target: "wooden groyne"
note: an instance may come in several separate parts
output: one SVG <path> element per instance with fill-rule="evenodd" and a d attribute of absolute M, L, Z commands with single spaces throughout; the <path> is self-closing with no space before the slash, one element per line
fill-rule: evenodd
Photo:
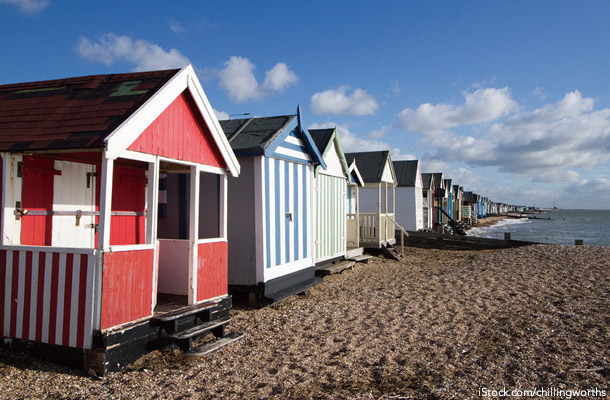
<path fill-rule="evenodd" d="M 518 247 L 536 244 L 539 244 L 536 242 L 513 240 L 506 240 L 457 235 L 415 231 L 408 231 L 408 237 L 403 238 L 405 246 L 424 248 L 449 249 L 456 250 L 498 249 Z M 397 245 L 400 243 L 397 237 Z"/>

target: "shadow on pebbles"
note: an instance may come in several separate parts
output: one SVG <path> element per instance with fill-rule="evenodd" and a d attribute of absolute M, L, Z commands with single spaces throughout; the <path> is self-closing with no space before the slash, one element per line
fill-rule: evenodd
<path fill-rule="evenodd" d="M 269 307 L 258 309 L 235 306 L 229 330 L 245 333 L 243 340 L 201 358 L 185 358 L 176 350 L 167 350 L 146 355 L 123 371 L 98 379 L 20 354 L 0 350 L 0 398 L 110 398 L 183 399 L 190 398 L 405 399 L 477 399 L 484 390 L 550 388 L 608 390 L 610 370 L 610 248 L 583 246 L 536 245 L 516 249 L 485 251 L 446 251 L 408 248 L 401 263 L 378 258 L 337 275 L 331 275 L 303 296 L 298 295 Z"/>

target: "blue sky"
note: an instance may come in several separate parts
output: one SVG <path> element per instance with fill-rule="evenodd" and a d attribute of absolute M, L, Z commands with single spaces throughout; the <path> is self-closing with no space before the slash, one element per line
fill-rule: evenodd
<path fill-rule="evenodd" d="M 610 1 L 393 1 L 375 2 L 329 1 L 92 1 L 0 0 L 0 84 L 87 75 L 180 67 L 192 63 L 210 101 L 220 118 L 243 113 L 265 116 L 294 113 L 300 104 L 308 127 L 337 126 L 345 151 L 391 149 L 393 159 L 422 159 L 423 172 L 442 172 L 456 183 L 500 202 L 551 207 L 554 201 L 562 208 L 610 208 L 610 23 Z"/>

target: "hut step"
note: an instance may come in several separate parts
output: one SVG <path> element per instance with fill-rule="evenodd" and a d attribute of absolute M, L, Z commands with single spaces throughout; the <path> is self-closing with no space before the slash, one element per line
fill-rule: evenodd
<path fill-rule="evenodd" d="M 316 276 L 323 276 L 340 273 L 346 269 L 353 269 L 354 265 L 355 265 L 355 261 L 345 260 L 347 261 L 342 261 L 337 263 L 331 264 L 326 264 L 321 266 L 316 269 Z"/>
<path fill-rule="evenodd" d="M 227 317 L 228 318 L 224 318 L 206 322 L 185 330 L 178 332 L 169 334 L 168 337 L 172 339 L 183 352 L 190 351 L 192 347 L 192 343 L 193 339 L 205 333 L 210 332 L 217 337 L 224 337 L 224 332 L 225 326 L 229 323 L 231 319 Z"/>
<path fill-rule="evenodd" d="M 399 257 L 398 259 L 398 254 L 395 254 L 395 253 L 391 247 L 387 245 L 383 245 L 381 248 L 383 254 L 385 258 L 391 259 L 396 261 L 400 261 Z"/>
<path fill-rule="evenodd" d="M 232 332 L 225 336 L 221 338 L 216 339 L 201 346 L 193 349 L 183 354 L 192 357 L 200 357 L 206 355 L 232 343 L 243 339 L 244 335 L 243 333 Z"/>
<path fill-rule="evenodd" d="M 368 261 L 373 257 L 369 255 L 359 255 L 361 256 L 352 257 L 347 259 L 349 260 L 357 262 L 368 263 Z"/>
<path fill-rule="evenodd" d="M 167 322 L 179 319 L 190 315 L 199 314 L 206 312 L 212 311 L 218 307 L 218 302 L 205 302 L 204 303 L 198 304 L 184 308 L 171 312 L 159 315 L 154 317 L 153 320 L 161 322 Z"/>
<path fill-rule="evenodd" d="M 218 309 L 218 302 L 205 302 L 203 303 L 194 305 L 171 312 L 156 316 L 151 319 L 151 325 L 159 326 L 170 334 L 176 333 L 178 330 L 179 320 L 183 319 L 190 316 L 195 316 L 199 318 L 203 321 L 207 321 L 211 320 L 213 312 Z"/>

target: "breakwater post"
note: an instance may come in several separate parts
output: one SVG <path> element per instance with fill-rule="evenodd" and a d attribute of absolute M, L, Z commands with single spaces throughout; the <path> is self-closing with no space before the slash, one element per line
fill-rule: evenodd
<path fill-rule="evenodd" d="M 504 240 L 511 240 L 511 233 L 509 232 L 505 232 L 504 235 Z"/>
<path fill-rule="evenodd" d="M 575 244 L 576 246 L 580 245 L 583 245 L 584 243 L 585 242 L 581 239 L 577 239 L 575 240 Z"/>

